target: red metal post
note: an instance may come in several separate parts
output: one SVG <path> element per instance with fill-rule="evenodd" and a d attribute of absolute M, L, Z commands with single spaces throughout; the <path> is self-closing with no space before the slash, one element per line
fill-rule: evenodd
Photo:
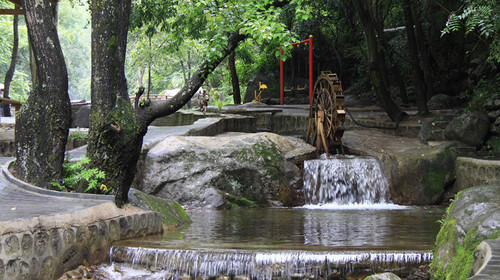
<path fill-rule="evenodd" d="M 283 61 L 280 57 L 280 104 L 283 105 L 284 105 L 284 69 Z M 283 50 L 284 49 L 280 48 L 281 55 L 283 55 Z"/>
<path fill-rule="evenodd" d="M 312 105 L 313 87 L 313 37 L 314 36 L 310 35 L 309 40 L 309 95 L 310 105 Z"/>

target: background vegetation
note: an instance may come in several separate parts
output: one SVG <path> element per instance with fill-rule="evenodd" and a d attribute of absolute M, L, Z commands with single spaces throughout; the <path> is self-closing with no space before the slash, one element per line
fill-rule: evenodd
<path fill-rule="evenodd" d="M 498 69 L 500 61 L 500 28 L 499 5 L 494 0 L 468 1 L 441 1 L 425 0 L 413 2 L 415 21 L 422 23 L 432 66 L 433 84 L 433 95 L 441 93 L 459 97 L 464 102 L 470 102 L 470 108 L 481 110 L 488 101 L 499 97 L 495 89 L 499 82 Z M 142 83 L 153 94 L 163 94 L 166 90 L 180 88 L 203 60 L 203 55 L 214 38 L 210 30 L 196 30 L 206 23 L 192 19 L 173 23 L 148 21 L 156 16 L 147 12 L 147 3 L 155 1 L 134 0 L 127 56 L 126 72 L 131 96 Z M 303 1 L 313 15 L 305 21 L 298 23 L 296 12 L 301 10 L 288 7 L 278 20 L 294 35 L 294 40 L 304 39 L 313 34 L 315 42 L 315 76 L 322 70 L 332 70 L 340 75 L 348 92 L 363 96 L 374 97 L 368 71 L 365 42 L 362 29 L 351 1 L 341 0 Z M 71 99 L 90 99 L 90 14 L 87 1 L 61 0 L 59 7 L 59 34 L 69 73 L 69 92 Z M 388 45 L 384 47 L 390 90 L 395 100 L 401 105 L 402 101 L 397 92 L 397 81 L 389 68 L 395 64 L 399 67 L 411 103 L 415 102 L 414 85 L 412 81 L 412 66 L 409 56 L 407 36 L 404 28 L 405 18 L 402 1 L 371 1 L 375 19 L 385 31 Z M 241 93 L 245 93 L 248 81 L 259 72 L 277 72 L 279 65 L 277 55 L 278 45 L 258 40 L 249 40 L 239 46 L 236 52 L 236 67 L 240 82 Z M 11 98 L 25 101 L 31 88 L 30 59 L 26 28 L 24 18 L 20 17 L 19 32 L 20 36 L 18 60 L 10 92 Z M 4 77 L 9 66 L 12 44 L 12 16 L 0 16 L 0 34 L 2 41 L 0 48 L 0 77 Z M 233 91 L 228 67 L 219 67 L 209 78 L 207 86 L 224 103 L 232 103 L 232 98 L 228 95 Z M 299 83 L 301 74 L 305 79 L 307 63 L 306 56 L 297 50 L 287 66 L 295 69 L 298 73 L 293 83 Z M 221 14 L 210 20 L 222 22 L 232 14 Z M 12 4 L 4 0 L 0 0 L 0 8 L 13 8 Z M 212 97 L 212 104 L 217 103 Z"/>

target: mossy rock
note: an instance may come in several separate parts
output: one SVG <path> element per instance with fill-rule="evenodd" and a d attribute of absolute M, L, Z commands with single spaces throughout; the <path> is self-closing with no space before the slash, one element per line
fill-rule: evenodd
<path fill-rule="evenodd" d="M 468 189 L 457 194 L 454 201 L 447 210 L 447 216 L 442 222 L 442 227 L 436 239 L 436 245 L 433 252 L 434 256 L 433 260 L 430 266 L 431 270 L 432 279 L 447 280 L 464 280 L 471 276 L 471 269 L 474 264 L 474 253 L 478 245 L 484 240 L 498 238 L 500 231 L 500 185 L 488 185 Z"/>
<path fill-rule="evenodd" d="M 135 189 L 131 188 L 128 195 L 130 203 L 133 205 L 143 209 L 158 212 L 162 215 L 162 221 L 164 225 L 171 226 L 180 226 L 191 223 L 191 219 L 179 203 L 148 195 L 142 192 Z"/>

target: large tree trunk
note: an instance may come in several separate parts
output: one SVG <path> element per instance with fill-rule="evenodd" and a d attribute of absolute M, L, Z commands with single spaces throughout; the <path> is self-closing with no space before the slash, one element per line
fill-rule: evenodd
<path fill-rule="evenodd" d="M 16 66 L 17 59 L 18 53 L 19 40 L 18 31 L 19 19 L 18 15 L 13 15 L 13 43 L 12 50 L 10 67 L 6 73 L 4 83 L 4 89 L 3 98 L 10 99 L 10 85 L 12 81 Z M 4 116 L 9 117 L 11 116 L 10 105 L 9 103 L 2 104 L 3 108 L 3 112 Z M 16 4 L 14 9 L 20 9 Z"/>
<path fill-rule="evenodd" d="M 229 37 L 228 44 L 219 57 L 203 63 L 200 68 L 191 78 L 176 96 L 163 103 L 149 105 L 133 109 L 128 96 L 124 70 L 125 56 L 131 0 L 92 0 L 92 100 L 89 139 L 87 155 L 91 160 L 92 165 L 98 167 L 106 173 L 106 186 L 114 189 L 115 195 L 115 203 L 119 206 L 128 201 L 128 192 L 135 174 L 136 165 L 141 151 L 143 138 L 147 130 L 148 125 L 156 118 L 168 115 L 178 110 L 189 101 L 211 72 L 232 52 L 244 37 L 236 33 Z"/>
<path fill-rule="evenodd" d="M 409 59 L 411 64 L 414 83 L 416 100 L 418 113 L 423 116 L 428 115 L 427 99 L 425 90 L 424 85 L 424 76 L 423 72 L 420 67 L 418 56 L 417 45 L 414 30 L 414 24 L 410 1 L 411 0 L 404 0 L 403 3 L 403 12 L 404 10 L 406 28 L 408 40 L 409 54 Z"/>
<path fill-rule="evenodd" d="M 17 148 L 16 153 L 17 160 L 16 167 L 18 175 L 25 180 L 41 187 L 48 187 L 52 181 L 60 181 L 62 177 L 62 166 L 69 128 L 71 123 L 71 110 L 68 93 L 68 82 L 67 71 L 54 20 L 55 16 L 53 6 L 49 0 L 24 0 L 22 3 L 35 62 L 37 69 L 37 81 L 28 99 L 17 118 L 15 131 Z"/>
<path fill-rule="evenodd" d="M 380 54 L 378 48 L 377 38 L 375 32 L 375 28 L 376 24 L 373 18 L 371 7 L 371 0 L 361 0 L 357 1 L 352 1 L 361 21 L 367 43 L 367 52 L 368 66 L 371 80 L 374 90 L 383 109 L 393 121 L 399 121 L 405 114 L 393 101 L 390 96 L 390 94 L 384 82 L 381 64 L 384 61 L 380 61 Z"/>
<path fill-rule="evenodd" d="M 131 0 L 92 0 L 92 51 L 91 104 L 89 138 L 87 155 L 93 165 L 98 167 L 106 173 L 105 184 L 109 187 L 114 188 L 116 193 L 116 203 L 120 205 L 127 201 L 128 188 L 122 186 L 130 186 L 135 172 L 135 163 L 137 162 L 142 144 L 142 137 L 146 131 L 140 130 L 127 91 L 127 85 L 124 70 L 127 38 Z"/>
<path fill-rule="evenodd" d="M 241 104 L 241 96 L 239 84 L 239 81 L 236 69 L 235 60 L 236 60 L 235 56 L 235 52 L 232 52 L 228 59 L 228 64 L 231 76 L 231 79 L 233 91 L 233 98 L 234 104 Z"/>

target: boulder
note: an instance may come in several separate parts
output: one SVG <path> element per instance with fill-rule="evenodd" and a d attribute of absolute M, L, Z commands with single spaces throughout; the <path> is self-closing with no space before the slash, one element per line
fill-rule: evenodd
<path fill-rule="evenodd" d="M 88 128 L 89 126 L 90 108 L 90 104 L 85 103 L 83 104 L 72 105 L 72 123 L 71 127 L 76 128 Z"/>
<path fill-rule="evenodd" d="M 284 196 L 290 201 L 296 201 L 296 199 L 289 200 L 290 193 L 294 194 L 301 181 L 301 172 L 296 164 L 315 155 L 315 148 L 307 144 L 302 140 L 270 133 L 257 133 L 253 134 L 237 133 L 225 133 L 216 137 L 170 136 L 149 149 L 138 164 L 138 171 L 133 183 L 134 187 L 148 194 L 177 201 L 183 205 L 199 207 L 219 207 L 224 205 L 227 199 L 233 202 L 239 198 L 259 204 L 267 204 L 269 200 L 280 200 Z"/>
<path fill-rule="evenodd" d="M 440 117 L 434 117 L 436 118 L 431 118 L 424 121 L 418 134 L 418 137 L 421 142 L 425 143 L 429 141 L 441 141 L 446 140 L 444 132 L 446 128 L 449 123 L 448 121 L 444 120 Z"/>
<path fill-rule="evenodd" d="M 393 273 L 389 272 L 386 273 L 376 274 L 370 276 L 364 279 L 367 280 L 400 280 L 402 279 Z"/>
<path fill-rule="evenodd" d="M 445 130 L 445 136 L 450 140 L 457 140 L 468 145 L 476 147 L 481 146 L 487 136 L 490 129 L 490 122 L 487 114 L 480 112 L 467 112 L 452 120 L 448 125 Z"/>
<path fill-rule="evenodd" d="M 433 251 L 434 257 L 431 266 L 432 279 L 466 279 L 473 274 L 471 268 L 479 266 L 474 264 L 475 259 L 474 254 L 479 244 L 484 240 L 498 238 L 500 233 L 500 184 L 492 184 L 471 188 L 463 191 L 457 194 L 454 201 L 447 209 L 447 216 L 442 222 L 442 227 L 436 239 L 436 245 Z"/>
<path fill-rule="evenodd" d="M 429 109 L 433 110 L 444 109 L 450 108 L 453 104 L 453 100 L 451 96 L 444 94 L 438 94 L 433 96 L 432 96 L 427 103 Z"/>
<path fill-rule="evenodd" d="M 454 167 L 456 158 L 455 149 L 464 145 L 457 142 L 443 141 L 424 144 L 413 138 L 395 137 L 376 131 L 351 130 L 345 132 L 342 140 L 346 153 L 350 154 L 374 157 L 379 160 L 384 174 L 389 180 L 391 198 L 394 203 L 406 205 L 421 205 L 438 204 L 443 201 L 446 190 L 452 187 L 455 178 Z"/>

